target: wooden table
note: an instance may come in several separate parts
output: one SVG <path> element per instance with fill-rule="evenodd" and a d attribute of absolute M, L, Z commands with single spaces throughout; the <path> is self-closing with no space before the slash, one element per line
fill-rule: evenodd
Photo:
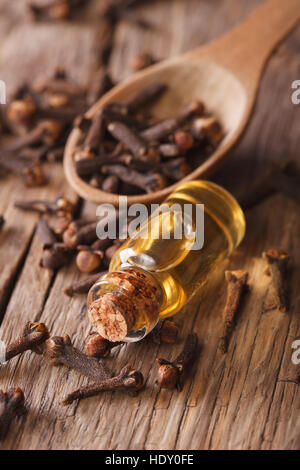
<path fill-rule="evenodd" d="M 180 341 L 175 347 L 153 345 L 150 340 L 127 346 L 114 353 L 107 361 L 116 370 L 127 361 L 141 370 L 146 378 L 146 388 L 137 398 L 108 393 L 66 408 L 60 405 L 62 397 L 87 381 L 81 376 L 64 368 L 53 368 L 34 354 L 27 353 L 0 368 L 0 389 L 19 385 L 24 390 L 29 411 L 11 429 L 3 445 L 4 449 L 298 449 L 300 444 L 299 386 L 283 380 L 296 378 L 296 366 L 291 362 L 292 343 L 300 333 L 300 289 L 299 205 L 278 193 L 247 213 L 247 233 L 244 241 L 230 261 L 229 267 L 249 269 L 251 291 L 245 298 L 227 354 L 223 356 L 218 349 L 225 292 L 224 280 L 220 281 L 217 289 L 195 297 L 192 303 L 177 317 L 181 327 Z M 32 24 L 25 13 L 25 3 L 2 0 L 0 6 L 0 78 L 6 81 L 8 91 L 25 79 L 31 80 L 42 73 L 51 74 L 55 65 L 64 65 L 74 78 L 85 84 L 90 79 L 103 52 L 110 44 L 108 66 L 116 80 L 122 80 L 130 74 L 129 61 L 137 52 L 146 50 L 159 58 L 173 56 L 219 36 L 243 19 L 261 0 L 229 0 L 179 0 L 153 1 L 137 10 L 140 16 L 154 25 L 153 30 L 145 30 L 127 22 L 119 22 L 112 31 L 105 22 L 98 19 L 93 10 L 100 2 L 94 1 L 79 21 L 60 24 Z M 80 276 L 73 264 L 54 274 L 37 266 L 41 249 L 35 234 L 37 215 L 28 213 L 22 214 L 12 206 L 16 198 L 53 198 L 62 190 L 72 195 L 64 179 L 61 168 L 51 168 L 51 184 L 41 189 L 25 190 L 21 182 L 12 175 L 0 180 L 0 213 L 4 213 L 7 223 L 0 237 L 0 278 L 1 338 L 7 343 L 18 334 L 27 320 L 40 320 L 46 323 L 53 334 L 69 334 L 77 347 L 82 348 L 90 326 L 87 318 L 85 297 L 69 298 L 62 294 L 62 288 Z M 291 103 L 291 83 L 300 77 L 299 51 L 300 31 L 298 27 L 278 49 L 270 61 L 263 80 L 254 117 L 244 138 L 225 167 L 213 179 L 235 193 L 250 186 L 267 162 L 299 157 L 300 136 L 299 131 L 300 107 Z M 268 284 L 261 255 L 262 251 L 272 247 L 281 248 L 291 253 L 293 268 L 290 281 L 291 305 L 288 315 L 275 310 L 263 314 L 262 307 Z M 186 335 L 192 328 L 198 333 L 202 351 L 182 392 L 159 390 L 155 383 L 157 369 L 155 357 L 174 357 Z M 85 204 L 83 209 L 86 214 L 95 214 L 95 207 Z"/>

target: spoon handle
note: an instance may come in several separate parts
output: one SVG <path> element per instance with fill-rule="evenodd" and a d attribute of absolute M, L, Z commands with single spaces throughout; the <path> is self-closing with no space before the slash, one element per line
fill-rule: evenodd
<path fill-rule="evenodd" d="M 241 23 L 223 37 L 205 46 L 186 54 L 186 58 L 206 58 L 214 61 L 232 71 L 243 83 L 246 88 L 250 92 L 255 92 L 258 86 L 260 77 L 266 61 L 280 41 L 287 35 L 300 19 L 300 0 L 267 0 L 248 17 Z"/>

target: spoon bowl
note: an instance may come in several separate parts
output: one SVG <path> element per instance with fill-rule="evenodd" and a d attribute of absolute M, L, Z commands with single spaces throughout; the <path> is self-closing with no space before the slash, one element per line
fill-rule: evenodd
<path fill-rule="evenodd" d="M 175 116 L 184 103 L 197 99 L 203 102 L 207 110 L 215 115 L 223 126 L 225 137 L 213 154 L 204 161 L 182 180 L 159 191 L 141 195 L 128 196 L 128 204 L 139 203 L 147 204 L 161 202 L 182 182 L 210 176 L 225 160 L 242 135 L 250 118 L 264 65 L 275 46 L 289 32 L 299 19 L 300 13 L 300 0 L 286 0 L 284 4 L 279 0 L 268 0 L 239 26 L 222 38 L 208 45 L 177 58 L 164 61 L 136 74 L 107 93 L 87 112 L 86 117 L 92 118 L 99 109 L 110 102 L 125 102 L 138 91 L 155 82 L 165 83 L 168 87 L 161 98 L 154 104 L 151 110 L 154 117 L 161 119 Z M 87 200 L 97 203 L 107 203 L 118 205 L 120 195 L 108 193 L 92 187 L 77 175 L 73 159 L 74 151 L 82 136 L 80 129 L 74 129 L 69 138 L 65 149 L 64 166 L 66 176 L 70 184 L 80 196 Z"/>

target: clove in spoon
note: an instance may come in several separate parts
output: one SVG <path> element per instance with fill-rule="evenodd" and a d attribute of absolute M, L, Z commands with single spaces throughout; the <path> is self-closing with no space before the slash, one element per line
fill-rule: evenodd
<path fill-rule="evenodd" d="M 264 67 L 273 50 L 297 23 L 300 17 L 300 0 L 267 0 L 244 21 L 224 36 L 202 47 L 175 58 L 163 61 L 140 72 L 115 87 L 102 97 L 87 113 L 87 118 L 92 118 L 101 107 L 110 102 L 125 102 L 135 93 L 154 82 L 162 82 L 168 86 L 168 90 L 152 109 L 154 116 L 162 119 L 175 115 L 183 103 L 196 99 L 203 101 L 208 109 L 215 114 L 223 126 L 226 135 L 221 144 L 209 158 L 182 180 L 173 185 L 153 193 L 133 196 L 128 196 L 128 204 L 139 203 L 149 204 L 160 202 L 164 199 L 182 182 L 209 176 L 224 162 L 230 151 L 236 144 L 244 132 L 252 114 Z M 74 129 L 70 135 L 65 149 L 64 166 L 66 176 L 70 184 L 81 197 L 97 203 L 108 203 L 118 205 L 120 197 L 116 194 L 110 194 L 90 186 L 77 175 L 73 159 L 74 151 L 81 136 L 80 129 Z"/>

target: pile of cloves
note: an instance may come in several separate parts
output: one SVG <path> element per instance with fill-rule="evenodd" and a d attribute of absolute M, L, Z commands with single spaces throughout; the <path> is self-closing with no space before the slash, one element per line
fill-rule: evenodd
<path fill-rule="evenodd" d="M 175 116 L 162 120 L 154 119 L 149 110 L 149 106 L 158 100 L 167 90 L 167 86 L 163 83 L 153 83 L 137 93 L 124 103 L 109 103 L 96 112 L 92 120 L 83 117 L 77 120 L 76 125 L 82 132 L 82 139 L 74 153 L 74 164 L 78 175 L 84 180 L 93 186 L 108 192 L 122 194 L 139 194 L 144 192 L 148 193 L 160 190 L 169 185 L 182 179 L 211 154 L 220 143 L 223 137 L 223 130 L 217 118 L 207 113 L 202 102 L 195 100 L 185 104 Z"/>
<path fill-rule="evenodd" d="M 144 380 L 142 373 L 127 364 L 115 376 L 102 359 L 107 356 L 113 348 L 124 343 L 111 343 L 97 334 L 90 334 L 86 341 L 86 355 L 72 345 L 71 338 L 67 335 L 62 337 L 56 336 L 51 337 L 45 324 L 38 322 L 27 322 L 20 336 L 6 346 L 5 361 L 9 361 L 19 355 L 29 351 L 44 357 L 54 366 L 64 365 L 80 373 L 93 381 L 92 385 L 85 386 L 67 395 L 61 403 L 66 406 L 77 400 L 100 394 L 105 391 L 122 391 L 134 396 L 143 388 Z M 5 393 L 0 391 L 0 439 L 4 437 L 8 429 L 10 422 L 24 410 L 24 397 L 20 388 Z M 179 385 L 179 378 L 190 363 L 197 346 L 197 336 L 193 334 L 188 336 L 182 352 L 174 363 L 178 377 L 173 383 L 173 387 L 165 385 L 164 381 L 158 380 L 159 385 L 163 388 L 173 388 Z M 171 320 L 160 321 L 156 329 L 156 336 L 160 336 L 160 340 L 169 343 L 173 343 L 177 340 L 178 326 Z"/>
<path fill-rule="evenodd" d="M 65 265 L 74 257 L 79 271 L 86 273 L 97 273 L 92 275 L 86 280 L 80 281 L 73 286 L 65 287 L 64 292 L 71 296 L 77 293 L 86 293 L 93 280 L 101 275 L 108 267 L 112 257 L 117 250 L 127 237 L 128 227 L 129 220 L 125 226 L 116 231 L 118 238 L 114 239 L 109 238 L 99 239 L 97 233 L 97 227 L 101 220 L 89 220 L 84 218 L 78 219 L 74 218 L 75 206 L 69 199 L 60 194 L 54 201 L 37 200 L 25 201 L 16 201 L 14 205 L 17 208 L 26 211 L 33 211 L 37 212 L 43 216 L 38 223 L 36 232 L 42 246 L 42 252 L 40 262 L 40 266 L 48 269 L 55 270 L 60 268 Z M 116 227 L 118 224 L 118 215 L 116 212 Z"/>
<path fill-rule="evenodd" d="M 26 83 L 18 88 L 11 96 L 2 116 L 2 125 L 7 136 L 14 136 L 13 141 L 0 149 L 0 167 L 21 174 L 27 186 L 40 186 L 46 184 L 47 180 L 43 166 L 43 162 L 52 162 L 62 161 L 66 141 L 75 119 L 79 115 L 85 112 L 89 107 L 95 101 L 113 85 L 106 72 L 97 72 L 92 85 L 87 89 L 80 86 L 67 76 L 63 69 L 57 69 L 51 78 L 40 78 L 33 82 L 30 86 Z"/>

